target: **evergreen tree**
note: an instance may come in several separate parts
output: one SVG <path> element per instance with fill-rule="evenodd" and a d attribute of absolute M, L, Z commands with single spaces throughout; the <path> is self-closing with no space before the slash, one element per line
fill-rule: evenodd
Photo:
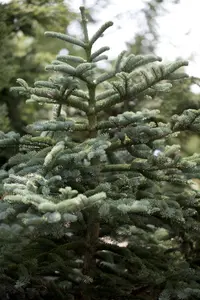
<path fill-rule="evenodd" d="M 198 256 L 200 227 L 199 218 L 199 192 L 193 189 L 188 177 L 197 171 L 200 159 L 196 154 L 186 158 L 180 156 L 180 145 L 170 145 L 171 139 L 182 131 L 189 130 L 195 132 L 200 132 L 200 110 L 188 109 L 164 122 L 160 121 L 159 111 L 144 109 L 136 112 L 132 109 L 137 98 L 150 98 L 158 92 L 165 92 L 171 88 L 174 81 L 182 79 L 187 75 L 176 71 L 188 63 L 181 60 L 168 64 L 161 63 L 161 58 L 153 55 L 135 55 L 122 52 L 117 59 L 113 70 L 103 71 L 98 69 L 98 62 L 106 58 L 107 46 L 93 51 L 93 45 L 113 23 L 108 21 L 90 38 L 88 34 L 85 10 L 80 7 L 84 39 L 79 39 L 56 32 L 46 32 L 46 36 L 63 40 L 68 43 L 78 46 L 83 50 L 83 56 L 60 55 L 45 69 L 54 72 L 48 81 L 36 81 L 34 87 L 30 87 L 23 79 L 18 79 L 19 86 L 12 90 L 28 97 L 27 102 L 48 103 L 53 105 L 53 118 L 31 124 L 27 129 L 30 134 L 22 137 L 16 132 L 0 133 L 0 147 L 6 151 L 11 150 L 13 155 L 0 171 L 2 198 L 0 205 L 0 242 L 1 246 L 0 259 L 0 291 L 1 299 L 72 299 L 77 300 L 120 299 L 171 300 L 180 299 L 200 299 Z M 62 107 L 72 108 L 77 111 L 76 118 L 63 114 Z M 118 108 L 118 112 L 112 115 L 113 107 Z"/>

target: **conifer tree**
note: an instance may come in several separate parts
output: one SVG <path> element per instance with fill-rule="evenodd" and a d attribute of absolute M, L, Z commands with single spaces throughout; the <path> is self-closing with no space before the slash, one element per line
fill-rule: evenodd
<path fill-rule="evenodd" d="M 133 108 L 136 100 L 142 97 L 150 98 L 157 93 L 168 91 L 176 80 L 184 79 L 187 75 L 176 71 L 188 62 L 180 60 L 169 64 L 162 63 L 161 58 L 153 55 L 136 55 L 123 52 L 118 56 L 113 70 L 101 71 L 98 67 L 98 62 L 107 58 L 105 52 L 110 49 L 106 46 L 93 51 L 93 45 L 113 23 L 106 22 L 93 36 L 89 37 L 84 7 L 80 7 L 83 32 L 83 39 L 78 39 L 58 32 L 45 32 L 46 36 L 61 40 L 79 46 L 83 51 L 83 56 L 60 55 L 45 69 L 54 73 L 47 81 L 36 81 L 34 87 L 30 87 L 23 79 L 18 79 L 19 86 L 12 89 L 28 97 L 27 102 L 48 103 L 53 106 L 53 116 L 51 120 L 43 120 L 28 126 L 27 130 L 30 134 L 22 137 L 14 132 L 0 133 L 0 147 L 6 151 L 12 151 L 13 155 L 0 171 L 2 198 L 0 205 L 0 242 L 1 246 L 0 263 L 1 270 L 0 281 L 0 299 L 30 299 L 72 299 L 77 300 L 120 299 L 171 300 L 180 299 L 200 299 L 198 257 L 200 225 L 199 220 L 199 192 L 194 190 L 188 178 L 197 171 L 200 159 L 196 154 L 189 157 L 181 157 L 179 145 L 169 145 L 170 140 L 182 131 L 189 130 L 195 132 L 200 132 L 200 110 L 187 109 L 180 115 L 175 115 L 165 123 L 160 121 L 159 111 L 143 109 L 134 113 Z M 69 108 L 76 109 L 75 118 L 69 115 Z M 117 107 L 118 113 L 112 116 L 112 110 Z M 65 107 L 68 114 L 62 113 Z"/>

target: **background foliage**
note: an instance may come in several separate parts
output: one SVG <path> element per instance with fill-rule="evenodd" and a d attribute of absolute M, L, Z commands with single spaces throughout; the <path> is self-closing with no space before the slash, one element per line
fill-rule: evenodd
<path fill-rule="evenodd" d="M 55 55 L 59 52 L 62 47 L 62 42 L 53 43 L 50 39 L 44 39 L 44 30 L 53 30 L 64 31 L 67 26 L 76 15 L 69 11 L 68 7 L 63 0 L 54 1 L 26 0 L 22 1 L 14 0 L 6 4 L 0 3 L 0 24 L 1 28 L 0 39 L 1 69 L 0 82 L 0 100 L 1 110 L 6 118 L 1 118 L 1 129 L 7 131 L 11 128 L 22 134 L 26 133 L 25 124 L 35 118 L 35 106 L 30 106 L 24 110 L 24 99 L 11 94 L 8 89 L 16 82 L 16 78 L 25 78 L 29 83 L 33 83 L 35 76 L 42 78 L 46 78 L 47 76 L 44 70 L 46 64 L 50 62 Z"/>

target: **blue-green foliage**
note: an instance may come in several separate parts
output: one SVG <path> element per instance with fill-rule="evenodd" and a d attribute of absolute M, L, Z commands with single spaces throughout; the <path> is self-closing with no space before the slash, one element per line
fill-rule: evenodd
<path fill-rule="evenodd" d="M 4 197 L 0 204 L 0 237 L 1 251 L 0 255 L 1 283 L 0 293 L 5 297 L 7 285 L 14 291 L 22 289 L 26 295 L 32 294 L 35 299 L 77 299 L 157 299 L 161 300 L 176 299 L 200 299 L 198 257 L 200 225 L 199 220 L 199 192 L 193 189 L 187 178 L 198 170 L 200 158 L 197 154 L 186 158 L 181 157 L 179 145 L 169 145 L 170 140 L 184 130 L 200 131 L 200 110 L 187 110 L 180 116 L 175 116 L 167 123 L 160 122 L 158 110 L 131 111 L 137 98 L 143 96 L 147 97 L 170 90 L 175 80 L 186 77 L 183 73 L 175 72 L 188 63 L 182 60 L 169 64 L 162 63 L 161 58 L 151 55 L 145 56 L 121 53 L 117 59 L 112 71 L 102 71 L 96 62 L 108 58 L 104 54 L 108 47 L 93 51 L 93 44 L 113 22 L 106 23 L 89 39 L 84 9 L 81 7 L 83 39 L 81 40 L 59 33 L 47 32 L 46 36 L 60 39 L 83 48 L 83 57 L 59 55 L 46 69 L 54 72 L 48 81 L 37 81 L 32 89 L 23 79 L 18 79 L 19 86 L 12 89 L 27 96 L 27 102 L 48 103 L 53 105 L 52 119 L 35 123 L 26 128 L 31 134 L 21 138 L 17 133 L 0 134 L 0 147 L 5 151 L 11 150 L 15 153 L 1 169 L 0 175 Z M 117 115 L 112 115 L 112 107 L 120 106 L 121 113 Z M 68 114 L 69 108 L 75 109 L 74 117 Z M 62 113 L 65 107 L 67 114 Z"/>

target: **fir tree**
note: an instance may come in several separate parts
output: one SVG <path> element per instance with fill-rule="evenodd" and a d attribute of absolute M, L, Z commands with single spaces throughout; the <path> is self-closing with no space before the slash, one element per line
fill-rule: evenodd
<path fill-rule="evenodd" d="M 199 192 L 193 189 L 188 177 L 198 171 L 199 156 L 195 154 L 189 157 L 181 157 L 179 145 L 170 145 L 170 140 L 182 131 L 188 130 L 199 133 L 200 129 L 200 110 L 190 109 L 186 110 L 180 115 L 175 115 L 167 122 L 160 122 L 159 110 L 149 110 L 133 111 L 135 101 L 143 97 L 149 98 L 159 92 L 165 92 L 171 89 L 173 81 L 183 79 L 186 75 L 176 71 L 188 63 L 181 60 L 168 64 L 161 63 L 161 58 L 153 55 L 138 55 L 122 53 L 118 56 L 113 70 L 103 71 L 98 68 L 98 62 L 107 58 L 105 52 L 110 48 L 104 47 L 94 51 L 92 46 L 113 23 L 107 22 L 90 38 L 88 34 L 85 10 L 80 7 L 84 39 L 78 39 L 58 32 L 46 32 L 46 36 L 62 40 L 80 47 L 83 51 L 83 57 L 59 55 L 46 69 L 54 72 L 48 81 L 36 81 L 34 87 L 30 87 L 23 79 L 18 79 L 19 86 L 12 89 L 28 97 L 27 102 L 48 103 L 53 105 L 53 120 L 44 120 L 30 125 L 27 129 L 30 134 L 22 137 L 14 132 L 0 134 L 0 147 L 6 151 L 11 150 L 13 155 L 0 171 L 3 198 L 0 204 L 0 242 L 1 246 L 0 263 L 1 268 L 0 283 L 1 299 L 23 299 L 58 299 L 91 300 L 106 299 L 142 299 L 151 300 L 200 299 L 198 256 L 200 226 L 199 221 Z M 113 108 L 117 108 L 118 113 L 112 114 Z M 70 108 L 76 111 L 70 116 Z M 67 115 L 62 111 L 66 107 Z"/>

